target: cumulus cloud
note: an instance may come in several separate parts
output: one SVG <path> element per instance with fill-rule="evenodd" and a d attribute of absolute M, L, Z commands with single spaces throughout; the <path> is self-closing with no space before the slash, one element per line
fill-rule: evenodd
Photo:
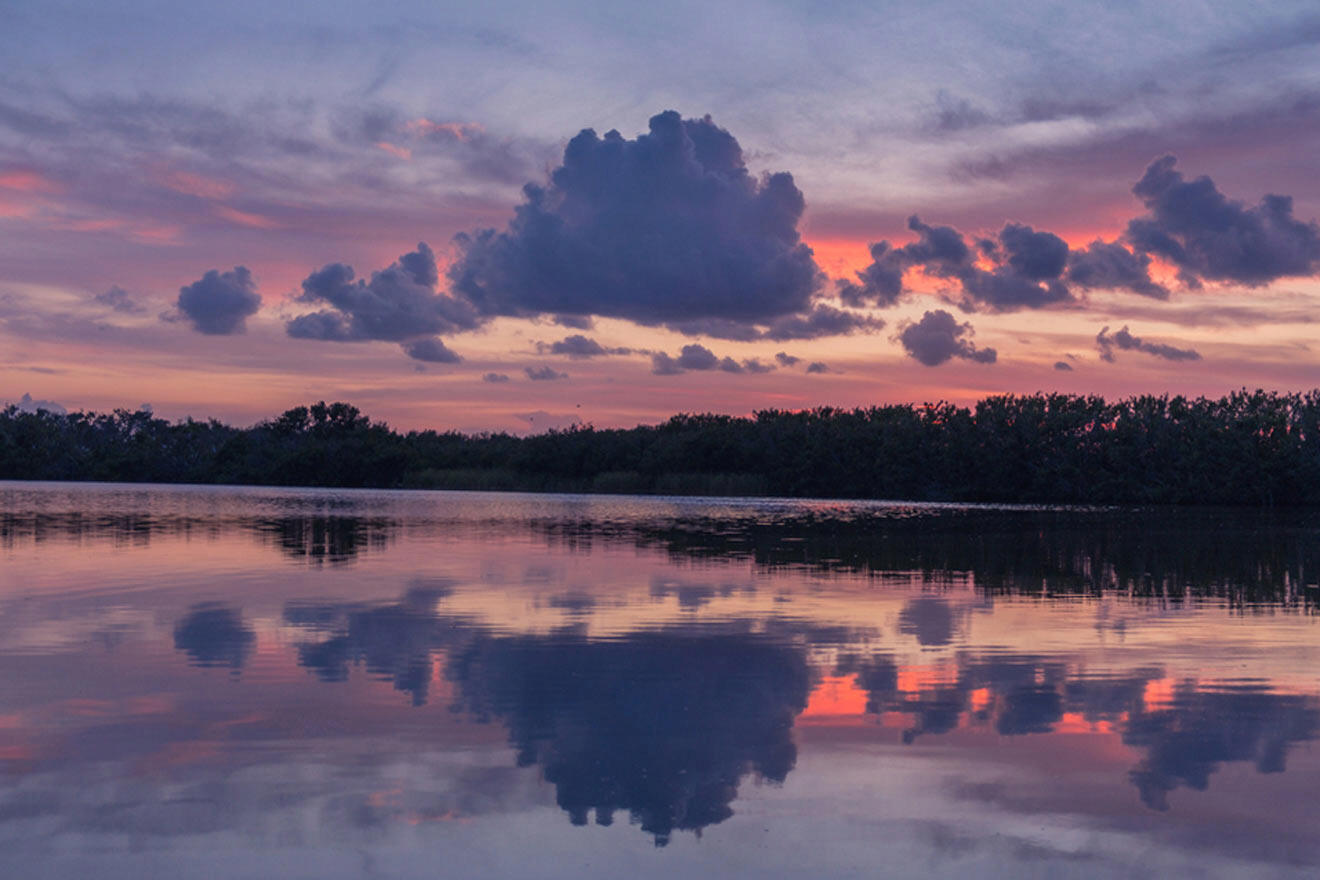
<path fill-rule="evenodd" d="M 56 415 L 67 415 L 67 409 L 54 401 L 39 399 L 33 399 L 29 393 L 24 393 L 16 405 L 19 412 L 30 414 L 34 414 L 40 411 L 44 411 Z"/>
<path fill-rule="evenodd" d="M 245 332 L 245 319 L 259 309 L 261 300 L 250 272 L 246 267 L 237 266 L 231 271 L 221 273 L 217 270 L 209 270 L 198 281 L 180 288 L 177 304 L 178 313 L 198 332 L 211 335 L 226 335 Z"/>
<path fill-rule="evenodd" d="M 772 365 L 765 364 L 757 359 L 750 359 L 740 362 L 730 357 L 720 357 L 704 346 L 697 344 L 690 344 L 683 347 L 677 357 L 659 351 L 652 355 L 652 373 L 656 375 L 675 375 L 690 371 L 719 371 L 731 373 L 763 373 L 775 369 Z"/>
<path fill-rule="evenodd" d="M 1096 239 L 1085 248 L 1071 251 L 1068 261 L 1067 280 L 1080 287 L 1131 291 L 1138 294 L 1158 299 L 1168 299 L 1169 289 L 1152 280 L 1149 271 L 1151 260 L 1147 254 L 1135 252 L 1116 242 L 1106 242 Z"/>
<path fill-rule="evenodd" d="M 1204 281 L 1231 281 L 1257 286 L 1286 276 L 1310 276 L 1320 272 L 1320 226 L 1294 219 L 1291 197 L 1267 194 L 1255 208 L 1226 198 L 1207 176 L 1188 181 L 1175 168 L 1175 158 L 1167 155 L 1151 164 L 1133 190 L 1146 206 L 1148 213 L 1129 222 L 1122 241 L 1094 240 L 1084 248 L 1073 249 L 1057 234 L 1010 222 L 992 236 L 973 241 L 951 226 L 931 226 L 912 215 L 907 223 L 918 239 L 900 247 L 883 240 L 870 246 L 872 262 L 854 278 L 837 282 L 837 293 L 846 306 L 890 307 L 905 293 L 904 275 L 910 269 L 956 284 L 961 308 L 1007 311 L 1064 305 L 1078 301 L 1077 290 L 1122 290 L 1157 299 L 1167 299 L 1171 291 L 1151 278 L 1152 256 L 1177 265 L 1181 282 L 1192 288 Z"/>
<path fill-rule="evenodd" d="M 1256 286 L 1287 276 L 1308 276 L 1320 271 L 1320 229 L 1314 221 L 1307 223 L 1294 219 L 1292 197 L 1268 194 L 1253 208 L 1225 197 L 1207 175 L 1189 181 L 1175 168 L 1176 158 L 1168 154 L 1152 163 L 1132 190 L 1145 204 L 1149 213 L 1128 223 L 1127 238 L 1138 250 L 1168 260 L 1179 267 L 1183 282 L 1193 286 L 1203 280 L 1236 282 Z"/>
<path fill-rule="evenodd" d="M 567 379 L 569 374 L 557 371 L 548 366 L 542 366 L 540 367 L 525 367 L 524 372 L 530 380 L 537 381 L 549 381 Z"/>
<path fill-rule="evenodd" d="M 962 306 L 971 310 L 981 305 L 997 311 L 1044 307 L 1067 302 L 1074 298 L 1062 278 L 1068 257 L 1068 245 L 1058 236 L 1016 223 L 1006 224 L 995 239 L 981 239 L 973 249 L 960 231 L 948 226 L 930 226 L 915 215 L 909 218 L 908 227 L 919 235 L 917 240 L 898 248 L 885 241 L 871 245 L 872 264 L 857 274 L 857 281 L 842 281 L 837 288 L 843 303 L 856 306 L 869 305 L 881 307 L 893 305 L 904 292 L 903 275 L 910 268 L 919 268 L 930 276 L 955 282 L 963 292 Z M 988 263 L 992 268 L 986 269 L 977 263 Z"/>
<path fill-rule="evenodd" d="M 792 340 L 813 339 L 827 336 L 846 335 L 859 331 L 871 332 L 885 327 L 885 321 L 876 318 L 823 305 L 817 305 L 804 315 L 790 315 L 775 320 L 759 334 L 758 338 L 780 342 Z"/>
<path fill-rule="evenodd" d="M 776 353 L 774 357 L 778 364 L 782 366 L 789 367 L 796 365 L 801 360 L 800 358 L 781 351 Z"/>
<path fill-rule="evenodd" d="M 790 174 L 781 172 L 757 178 L 747 171 L 738 141 L 709 118 L 683 120 L 677 112 L 667 111 L 651 118 L 648 132 L 630 140 L 613 130 L 601 137 L 588 128 L 572 139 L 546 185 L 526 185 L 525 199 L 504 231 L 486 229 L 456 238 L 460 254 L 447 272 L 455 292 L 469 300 L 482 315 L 610 316 L 653 325 L 715 318 L 748 326 L 808 312 L 822 277 L 809 248 L 800 239 L 797 227 L 805 203 Z"/>
<path fill-rule="evenodd" d="M 129 292 L 117 285 L 112 285 L 108 290 L 93 297 L 94 301 L 102 305 L 107 306 L 118 312 L 129 314 L 143 313 L 146 309 L 135 301 Z"/>
<path fill-rule="evenodd" d="M 580 334 L 573 334 L 561 340 L 549 344 L 538 342 L 536 347 L 539 352 L 566 356 L 577 359 L 582 359 L 600 356 L 613 355 L 626 355 L 634 353 L 632 349 L 624 347 L 605 347 L 595 340 Z"/>
<path fill-rule="evenodd" d="M 811 374 L 823 374 L 833 372 L 824 362 L 816 361 L 808 364 L 805 370 L 806 373 Z"/>
<path fill-rule="evenodd" d="M 908 219 L 908 227 L 919 235 L 918 240 L 898 248 L 884 240 L 870 245 L 872 263 L 856 275 L 860 283 L 844 281 L 839 284 L 839 295 L 845 303 L 856 306 L 869 305 L 880 307 L 893 305 L 903 292 L 903 274 L 908 268 L 920 266 L 938 277 L 955 278 L 974 270 L 974 255 L 961 234 L 952 227 L 932 227 L 913 215 Z"/>
<path fill-rule="evenodd" d="M 373 272 L 369 279 L 357 279 L 351 266 L 340 263 L 330 264 L 312 273 L 302 283 L 301 302 L 328 305 L 328 309 L 295 317 L 286 324 L 286 331 L 291 337 L 332 341 L 384 340 L 401 342 L 411 356 L 424 360 L 436 359 L 412 354 L 413 346 L 423 355 L 447 349 L 433 335 L 473 329 L 483 322 L 471 304 L 458 297 L 437 291 L 439 276 L 434 253 L 425 243 L 419 243 L 416 250 L 403 255 L 389 267 Z"/>
<path fill-rule="evenodd" d="M 1073 367 L 1065 361 L 1057 361 L 1052 367 L 1057 371 L 1073 371 Z"/>
<path fill-rule="evenodd" d="M 425 337 L 420 339 L 402 344 L 402 348 L 409 357 L 420 361 L 452 364 L 461 362 L 462 357 L 446 346 L 440 339 L 433 337 Z"/>
<path fill-rule="evenodd" d="M 909 355 L 926 366 L 937 366 L 955 357 L 983 364 L 995 363 L 997 357 L 996 349 L 989 348 L 977 349 L 969 339 L 974 332 L 970 323 L 959 324 L 951 314 L 943 310 L 926 311 L 919 322 L 905 324 L 897 338 Z"/>
<path fill-rule="evenodd" d="M 1182 349 L 1166 344 L 1147 341 L 1130 333 L 1127 326 L 1113 334 L 1109 334 L 1109 327 L 1105 326 L 1096 337 L 1096 344 L 1102 360 L 1109 362 L 1115 362 L 1115 349 L 1142 352 L 1160 358 L 1172 361 L 1193 361 L 1202 359 L 1200 353 L 1191 349 Z"/>
<path fill-rule="evenodd" d="M 493 383 L 505 383 L 511 380 L 508 375 L 496 372 L 489 372 L 482 375 L 482 382 Z"/>

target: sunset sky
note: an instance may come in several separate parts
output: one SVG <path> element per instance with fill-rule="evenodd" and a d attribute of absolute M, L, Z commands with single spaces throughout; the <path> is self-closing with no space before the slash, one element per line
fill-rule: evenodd
<path fill-rule="evenodd" d="M 708 3 L 301 3 L 16 0 L 0 12 L 0 401 L 99 410 L 148 404 L 163 418 L 214 417 L 244 425 L 316 399 L 345 400 L 398 428 L 531 431 L 583 421 L 603 427 L 658 421 L 672 413 L 974 399 L 1001 392 L 1222 394 L 1244 386 L 1289 391 L 1320 387 L 1320 12 L 1314 2 Z"/>

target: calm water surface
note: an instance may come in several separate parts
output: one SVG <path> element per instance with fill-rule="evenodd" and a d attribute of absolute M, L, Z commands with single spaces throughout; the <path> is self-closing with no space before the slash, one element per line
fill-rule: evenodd
<path fill-rule="evenodd" d="M 1311 877 L 1320 869 L 1320 515 L 1313 513 L 973 507 L 868 503 L 0 483 L 0 877 L 342 877 Z"/>

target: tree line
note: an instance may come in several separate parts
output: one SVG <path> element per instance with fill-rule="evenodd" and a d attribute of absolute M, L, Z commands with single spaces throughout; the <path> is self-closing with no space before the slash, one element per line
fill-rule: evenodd
<path fill-rule="evenodd" d="M 245 429 L 191 418 L 172 423 L 145 411 L 27 413 L 12 405 L 0 412 L 0 479 L 71 480 L 402 488 L 432 488 L 1016 502 L 1294 505 L 1320 502 L 1320 389 L 1292 394 L 1241 390 L 1217 399 L 1140 395 L 1112 402 L 1098 396 L 1047 394 L 991 396 L 968 408 L 948 403 L 899 404 L 852 409 L 762 410 L 749 417 L 681 413 L 660 424 L 613 430 L 582 426 L 530 436 L 428 430 L 399 433 L 345 403 L 304 405 Z"/>

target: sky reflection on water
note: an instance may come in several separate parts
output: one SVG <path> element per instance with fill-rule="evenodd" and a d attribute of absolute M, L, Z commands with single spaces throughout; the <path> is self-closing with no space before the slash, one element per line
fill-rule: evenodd
<path fill-rule="evenodd" d="M 177 876 L 220 863 L 221 876 L 433 876 L 440 859 L 454 876 L 748 875 L 911 876 L 1311 876 L 1320 859 L 1315 829 L 1320 701 L 1316 620 L 1320 522 L 1312 512 L 1130 511 L 421 493 L 39 485 L 0 484 L 0 869 L 13 876 Z"/>

